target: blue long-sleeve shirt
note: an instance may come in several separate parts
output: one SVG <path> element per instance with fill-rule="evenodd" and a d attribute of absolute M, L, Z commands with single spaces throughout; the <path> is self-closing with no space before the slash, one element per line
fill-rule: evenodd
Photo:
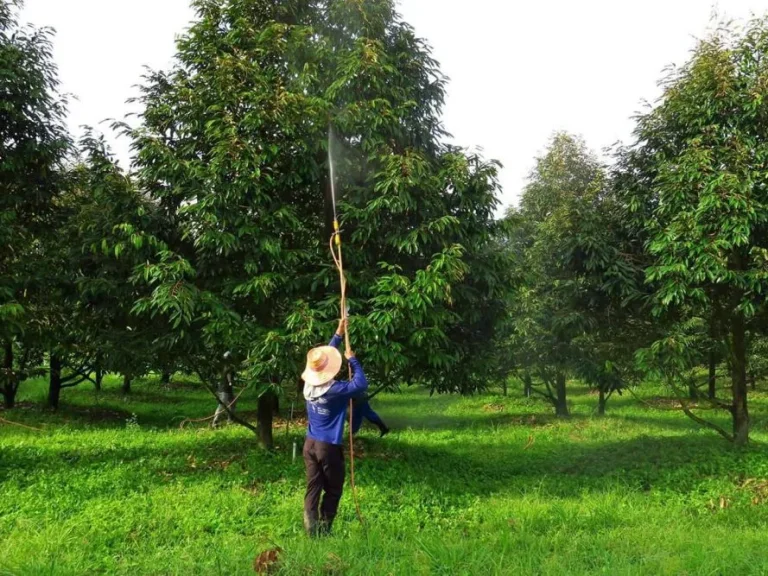
<path fill-rule="evenodd" d="M 307 436 L 312 439 L 336 445 L 343 445 L 344 425 L 347 413 L 347 404 L 350 399 L 363 393 L 369 386 L 360 363 L 356 358 L 351 358 L 349 362 L 353 372 L 353 378 L 348 381 L 336 381 L 324 395 L 306 401 L 308 420 L 308 427 Z M 331 341 L 330 346 L 339 347 L 341 343 L 341 337 L 335 334 Z"/>

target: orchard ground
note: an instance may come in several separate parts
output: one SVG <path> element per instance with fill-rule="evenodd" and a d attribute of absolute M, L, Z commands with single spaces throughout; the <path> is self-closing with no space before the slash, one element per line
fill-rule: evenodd
<path fill-rule="evenodd" d="M 368 429 L 358 439 L 357 481 L 366 528 L 357 523 L 350 491 L 345 494 L 334 537 L 310 542 L 302 533 L 303 467 L 300 456 L 292 463 L 292 444 L 303 440 L 302 426 L 275 422 L 276 453 L 262 452 L 250 432 L 234 425 L 215 432 L 194 421 L 179 429 L 183 418 L 201 418 L 211 413 L 212 400 L 191 383 L 177 383 L 164 390 L 155 379 L 138 382 L 131 397 L 123 398 L 117 380 L 108 380 L 101 394 L 85 387 L 64 392 L 62 409 L 54 415 L 42 409 L 44 382 L 24 384 L 20 408 L 0 416 L 43 429 L 41 433 L 0 423 L 0 574 L 26 575 L 139 574 L 253 574 L 253 558 L 268 549 L 282 549 L 272 574 L 354 574 L 613 574 L 768 574 L 768 393 L 752 394 L 753 446 L 737 452 L 712 432 L 698 428 L 651 386 L 642 389 L 642 400 L 628 395 L 611 399 L 606 418 L 595 417 L 596 398 L 580 387 L 570 389 L 573 418 L 558 422 L 540 401 L 511 396 L 433 397 L 415 391 L 375 398 L 374 406 L 396 431 L 382 441 Z M 253 403 L 244 395 L 241 408 Z"/>

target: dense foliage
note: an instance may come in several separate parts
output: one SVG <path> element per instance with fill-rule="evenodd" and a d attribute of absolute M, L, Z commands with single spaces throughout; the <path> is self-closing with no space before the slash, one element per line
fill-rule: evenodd
<path fill-rule="evenodd" d="M 45 309 L 52 295 L 50 291 L 51 270 L 44 247 L 55 237 L 56 201 L 64 186 L 65 176 L 63 163 L 70 147 L 69 137 L 64 127 L 66 103 L 58 93 L 57 71 L 52 59 L 52 30 L 21 27 L 18 22 L 16 4 L 3 0 L 0 4 L 0 141 L 0 341 L 2 345 L 2 368 L 0 374 L 0 386 L 6 407 L 13 407 L 18 386 L 28 376 L 48 338 L 48 324 Z"/>
<path fill-rule="evenodd" d="M 663 380 L 688 416 L 741 445 L 749 439 L 748 391 L 766 376 L 768 261 L 768 170 L 765 137 L 768 22 L 757 19 L 738 29 L 724 25 L 698 44 L 689 61 L 664 78 L 662 99 L 638 119 L 634 142 L 602 161 L 576 136 L 556 132 L 531 174 L 518 205 L 499 218 L 497 163 L 447 143 L 441 116 L 447 83 L 425 42 L 397 14 L 393 0 L 348 1 L 195 0 L 196 20 L 178 40 L 173 66 L 146 74 L 137 100 L 142 113 L 119 127 L 133 145 L 132 172 L 122 170 L 103 138 L 90 131 L 75 145 L 63 125 L 66 109 L 51 56 L 51 30 L 20 26 L 16 1 L 0 0 L 0 341 L 3 350 L 0 389 L 10 409 L 24 380 L 47 371 L 49 406 L 58 408 L 61 390 L 91 381 L 98 390 L 104 373 L 120 373 L 126 395 L 134 378 L 156 371 L 166 386 L 175 371 L 193 375 L 218 397 L 232 398 L 232 383 L 244 384 L 258 400 L 257 428 L 226 405 L 229 416 L 257 432 L 266 446 L 272 445 L 272 418 L 283 398 L 295 401 L 306 348 L 327 340 L 339 315 L 340 279 L 328 249 L 336 215 L 341 222 L 353 340 L 374 386 L 422 385 L 432 392 L 472 393 L 519 378 L 527 395 L 543 396 L 559 416 L 569 416 L 568 386 L 579 379 L 597 394 L 596 412 L 604 415 L 610 398 L 653 378 Z M 696 409 L 726 410 L 733 423 L 730 431 Z M 723 373 L 731 379 L 727 392 L 717 387 Z"/>
<path fill-rule="evenodd" d="M 443 131 L 439 118 L 445 83 L 427 48 L 397 16 L 389 0 L 363 3 L 336 1 L 314 3 L 237 1 L 195 3 L 199 19 L 179 41 L 175 68 L 147 76 L 142 92 L 142 125 L 128 131 L 134 141 L 138 181 L 161 209 L 175 233 L 155 259 L 137 271 L 152 287 L 152 294 L 138 302 L 137 312 L 163 315 L 172 326 L 168 344 L 181 345 L 199 362 L 199 372 L 229 349 L 243 361 L 248 377 L 268 396 L 277 388 L 296 386 L 305 349 L 329 337 L 338 309 L 339 282 L 328 249 L 331 226 L 329 144 L 336 157 L 337 189 L 345 249 L 353 341 L 362 350 L 369 377 L 380 384 L 420 383 L 441 391 L 469 391 L 482 386 L 482 376 L 470 360 L 490 337 L 506 270 L 504 261 L 493 249 L 497 166 L 440 142 Z"/>
<path fill-rule="evenodd" d="M 665 93 L 660 105 L 639 119 L 636 132 L 637 142 L 627 162 L 637 183 L 627 195 L 632 209 L 641 213 L 648 236 L 647 250 L 652 259 L 646 278 L 657 285 L 654 296 L 655 314 L 674 312 L 677 328 L 691 337 L 698 331 L 718 344 L 728 362 L 731 381 L 730 402 L 716 405 L 730 411 L 733 422 L 732 434 L 723 433 L 738 443 L 746 443 L 749 434 L 748 393 L 748 338 L 760 335 L 764 326 L 764 295 L 768 289 L 768 149 L 765 139 L 768 128 L 768 105 L 764 101 L 768 72 L 765 63 L 768 52 L 768 31 L 765 20 L 755 20 L 737 32 L 724 27 L 698 45 L 690 61 L 670 74 L 664 81 Z M 681 368 L 690 368 L 690 358 L 679 348 L 680 340 L 668 337 L 657 342 L 642 358 L 652 361 L 661 355 L 665 367 L 675 363 Z"/>

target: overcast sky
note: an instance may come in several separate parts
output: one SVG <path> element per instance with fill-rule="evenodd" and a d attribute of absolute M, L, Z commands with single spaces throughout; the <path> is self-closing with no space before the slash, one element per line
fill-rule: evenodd
<path fill-rule="evenodd" d="M 704 35 L 716 5 L 710 0 L 400 0 L 400 12 L 432 46 L 445 74 L 450 77 L 444 123 L 460 145 L 482 147 L 486 156 L 501 160 L 505 205 L 515 201 L 534 162 L 555 130 L 566 130 L 582 135 L 596 151 L 631 137 L 632 115 L 640 109 L 642 100 L 654 100 L 658 95 L 657 82 L 665 65 L 684 62 L 697 37 Z M 174 36 L 184 30 L 193 15 L 186 0 L 26 0 L 23 20 L 56 28 L 55 53 L 64 89 L 79 98 L 71 106 L 70 123 L 74 132 L 83 124 L 95 125 L 109 117 L 121 118 L 129 110 L 124 101 L 134 94 L 144 66 L 167 68 L 174 53 Z M 739 19 L 768 12 L 768 0 L 720 0 L 717 12 Z M 114 146 L 121 159 L 128 159 L 127 144 L 118 142 Z"/>

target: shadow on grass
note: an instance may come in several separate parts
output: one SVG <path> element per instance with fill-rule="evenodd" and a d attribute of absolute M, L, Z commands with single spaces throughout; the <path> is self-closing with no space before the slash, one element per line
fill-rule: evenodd
<path fill-rule="evenodd" d="M 436 497 L 467 498 L 511 491 L 574 498 L 590 492 L 659 490 L 673 494 L 688 494 L 708 479 L 747 474 L 766 460 L 759 448 L 736 452 L 714 434 L 702 432 L 682 414 L 671 419 L 650 410 L 642 414 L 610 414 L 604 420 L 613 424 L 625 422 L 637 431 L 637 425 L 682 432 L 674 437 L 641 436 L 618 441 L 613 437 L 568 440 L 570 422 L 575 430 L 593 418 L 579 413 L 562 422 L 551 414 L 522 412 L 531 406 L 511 405 L 496 413 L 489 403 L 489 411 L 464 416 L 443 413 L 456 399 L 447 396 L 430 398 L 426 395 L 387 396 L 374 404 L 393 428 L 440 431 L 465 430 L 465 434 L 456 437 L 400 436 L 396 432 L 382 441 L 365 435 L 359 439 L 358 480 L 394 497 L 409 486 L 424 487 L 422 493 Z M 295 428 L 287 435 L 275 428 L 276 453 L 267 455 L 259 448 L 254 436 L 200 430 L 174 434 L 180 419 L 210 416 L 214 406 L 205 396 L 185 397 L 140 388 L 130 400 L 120 403 L 118 390 L 108 390 L 101 405 L 64 404 L 56 416 L 34 407 L 52 431 L 60 423 L 107 429 L 126 429 L 126 421 L 136 412 L 140 426 L 169 430 L 134 444 L 129 440 L 120 445 L 104 443 L 61 445 L 63 440 L 30 442 L 0 446 L 0 485 L 10 478 L 24 487 L 42 481 L 67 484 L 67 469 L 95 475 L 113 466 L 121 479 L 122 494 L 140 492 L 171 483 L 215 482 L 251 491 L 255 484 L 289 481 L 300 487 L 304 476 L 301 461 L 291 463 L 291 444 L 304 442 L 301 432 Z M 517 427 L 531 430 L 529 442 L 494 435 L 495 428 Z M 563 429 L 543 437 L 537 430 L 552 424 L 564 423 Z M 169 417 L 175 410 L 167 405 L 179 399 L 179 415 Z"/>
<path fill-rule="evenodd" d="M 175 382 L 165 388 L 155 379 L 140 379 L 135 382 L 133 392 L 125 395 L 116 383 L 100 391 L 84 388 L 67 391 L 57 412 L 50 412 L 42 403 L 26 405 L 26 412 L 34 421 L 53 426 L 65 424 L 104 428 L 123 428 L 126 420 L 135 414 L 141 425 L 161 429 L 174 429 L 184 420 L 204 418 L 212 415 L 217 403 L 202 386 L 192 380 Z M 456 416 L 444 412 L 457 404 L 457 396 L 433 395 L 412 388 L 407 394 L 389 394 L 380 396 L 372 403 L 375 409 L 383 409 L 387 419 L 398 427 L 430 430 L 474 428 L 488 426 L 540 426 L 556 421 L 550 405 L 538 398 L 531 399 L 494 396 L 473 396 L 466 399 L 478 403 L 489 402 L 486 407 L 469 405 L 469 409 L 476 413 Z M 249 413 L 256 410 L 256 400 L 246 393 L 240 399 L 238 408 Z M 571 421 L 586 418 L 584 414 L 573 414 Z M 300 415 L 302 407 L 297 407 L 295 413 Z"/>
<path fill-rule="evenodd" d="M 629 440 L 587 445 L 564 441 L 561 446 L 507 446 L 477 442 L 470 446 L 445 448 L 387 442 L 374 445 L 359 468 L 360 482 L 374 482 L 396 492 L 399 486 L 415 483 L 425 485 L 430 491 L 451 496 L 482 496 L 511 491 L 577 499 L 586 492 L 598 492 L 622 490 L 633 491 L 661 490 L 666 493 L 684 494 L 694 490 L 703 479 L 727 477 L 740 470 L 747 474 L 750 464 L 760 467 L 763 461 L 757 448 L 738 453 L 720 439 L 704 435 L 662 438 L 642 437 Z"/>
<path fill-rule="evenodd" d="M 0 411 L 6 419 L 50 430 L 65 426 L 71 426 L 84 429 L 121 429 L 125 427 L 126 422 L 134 418 L 143 426 L 155 429 L 177 429 L 182 421 L 189 418 L 193 419 L 202 418 L 212 415 L 215 410 L 215 401 L 208 402 L 183 400 L 175 403 L 172 398 L 165 397 L 162 404 L 155 405 L 124 401 L 113 397 L 99 399 L 90 404 L 76 403 L 64 403 L 55 411 L 37 403 L 23 402 L 12 410 Z M 178 414 L 174 414 L 170 405 L 179 404 Z M 26 433 L 21 429 L 16 429 L 16 433 Z"/>
<path fill-rule="evenodd" d="M 682 413 L 663 415 L 636 402 L 620 401 L 622 408 L 630 405 L 644 410 L 642 414 L 627 414 L 618 409 L 620 404 L 611 402 L 607 416 L 599 417 L 594 414 L 575 413 L 565 419 L 557 418 L 545 402 L 524 400 L 525 404 L 495 404 L 492 397 L 486 406 L 471 406 L 472 414 L 446 414 L 447 409 L 456 404 L 456 398 L 449 396 L 430 396 L 426 394 L 390 395 L 381 397 L 372 403 L 392 429 L 448 431 L 495 429 L 501 427 L 512 427 L 536 429 L 542 426 L 604 421 L 613 424 L 639 425 L 673 431 L 693 431 L 700 428 Z M 87 428 L 121 429 L 134 417 L 142 427 L 164 430 L 177 429 L 184 420 L 198 420 L 211 417 L 215 409 L 215 400 L 202 391 L 194 396 L 156 389 L 156 383 L 144 382 L 142 387 L 125 396 L 117 388 L 100 392 L 82 391 L 53 413 L 42 405 L 25 402 L 20 410 L 6 412 L 8 418 L 21 413 L 20 423 L 42 424 L 46 428 L 51 429 L 63 425 Z M 255 422 L 256 400 L 245 395 L 239 400 L 239 414 Z M 765 421 L 752 417 L 755 429 L 763 429 Z M 26 434 L 22 429 L 4 431 L 7 435 Z M 302 409 L 296 408 L 294 418 L 302 417 Z M 193 423 L 193 427 L 203 427 L 207 424 Z"/>
<path fill-rule="evenodd" d="M 702 429 L 699 425 L 689 418 L 681 411 L 669 417 L 665 417 L 638 415 L 607 415 L 606 419 L 617 422 L 624 422 L 631 425 L 636 425 L 647 426 L 662 429 L 681 431 L 694 431 Z"/>
<path fill-rule="evenodd" d="M 505 444 L 486 440 L 480 435 L 470 443 L 458 441 L 434 445 L 401 441 L 396 434 L 380 441 L 367 436 L 360 439 L 357 454 L 358 484 L 372 486 L 394 497 L 410 487 L 423 487 L 418 492 L 428 498 L 466 498 L 513 492 L 567 498 L 580 498 L 586 493 L 600 493 L 619 489 L 635 492 L 658 490 L 668 494 L 688 494 L 707 479 L 732 477 L 736 472 L 748 475 L 752 466 L 761 466 L 765 457 L 756 449 L 737 452 L 717 438 L 704 434 L 664 438 L 642 437 L 621 441 L 571 443 L 563 438 L 561 443 Z M 0 448 L 0 483 L 12 478 L 15 483 L 32 487 L 44 477 L 47 484 L 67 481 L 67 470 L 77 469 L 80 476 L 87 472 L 98 476 L 106 467 L 115 466 L 126 480 L 113 488 L 116 495 L 139 493 L 174 482 L 192 485 L 198 482 L 215 483 L 248 490 L 258 486 L 287 480 L 301 487 L 304 471 L 299 461 L 291 464 L 290 451 L 292 443 L 302 441 L 302 436 L 276 434 L 277 452 L 268 455 L 258 448 L 254 438 L 206 432 L 180 435 L 158 447 L 147 441 L 142 446 L 76 447 L 48 451 L 29 446 Z"/>
<path fill-rule="evenodd" d="M 613 424 L 641 425 L 661 429 L 677 431 L 697 430 L 699 426 L 680 412 L 665 417 L 661 415 L 655 416 L 653 411 L 648 411 L 648 415 L 623 414 L 619 412 L 613 413 L 609 411 L 604 417 L 593 414 L 575 413 L 566 418 L 558 418 L 547 404 L 541 404 L 542 411 L 532 412 L 517 412 L 523 406 L 514 406 L 509 410 L 495 411 L 491 409 L 480 414 L 460 416 L 432 411 L 420 412 L 416 410 L 399 411 L 387 400 L 380 413 L 387 423 L 397 429 L 428 430 L 459 430 L 503 427 L 527 427 L 533 429 L 544 426 L 558 424 L 564 425 L 588 422 L 607 422 Z"/>
<path fill-rule="evenodd" d="M 535 428 L 557 423 L 578 422 L 588 420 L 588 417 L 580 414 L 573 415 L 566 419 L 557 418 L 554 414 L 532 413 L 489 413 L 480 415 L 464 416 L 449 415 L 436 413 L 405 415 L 388 410 L 380 414 L 391 428 L 403 430 L 407 429 L 416 430 L 437 431 L 444 430 L 448 431 L 452 430 L 493 429 L 501 426 L 506 427 L 522 427 Z"/>

